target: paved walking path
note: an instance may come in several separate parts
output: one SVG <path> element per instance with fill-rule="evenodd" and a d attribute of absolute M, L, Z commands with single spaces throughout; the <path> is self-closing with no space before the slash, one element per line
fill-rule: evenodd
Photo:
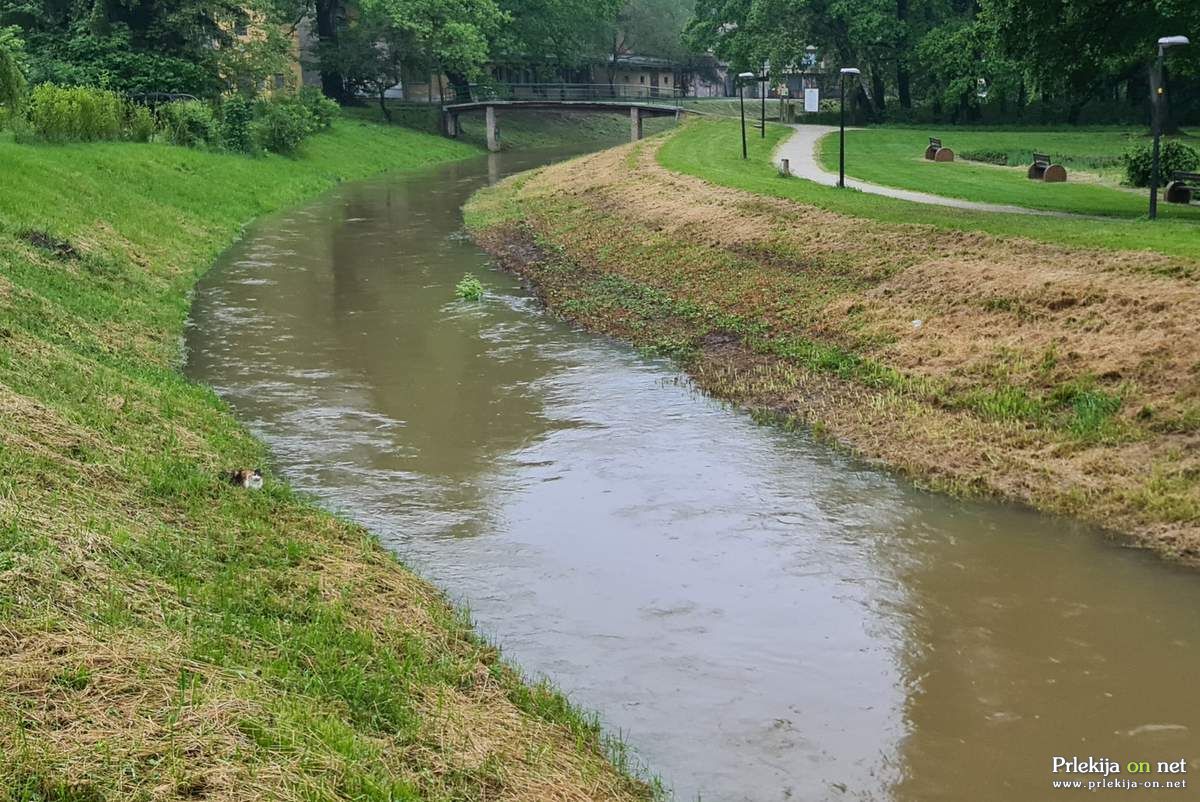
<path fill-rule="evenodd" d="M 822 125 L 793 125 L 794 132 L 790 138 L 778 147 L 774 158 L 777 165 L 786 157 L 789 161 L 789 168 L 793 175 L 828 186 L 836 186 L 838 174 L 827 172 L 819 163 L 816 156 L 816 147 L 819 140 L 827 134 L 837 132 L 839 128 Z M 867 183 L 846 176 L 846 186 L 868 193 L 921 203 L 984 212 L 1084 219 L 1098 219 L 1091 216 L 1028 208 L 1012 205 L 984 203 Z"/>

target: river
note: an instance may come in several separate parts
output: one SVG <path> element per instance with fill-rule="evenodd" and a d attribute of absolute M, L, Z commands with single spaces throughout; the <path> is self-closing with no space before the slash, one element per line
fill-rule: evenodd
<path fill-rule="evenodd" d="M 683 800 L 1031 800 L 1069 795 L 1051 788 L 1053 756 L 1107 757 L 1121 762 L 1187 759 L 1200 772 L 1200 577 L 1113 543 L 1086 527 L 1009 506 L 961 502 L 919 490 L 809 437 L 765 427 L 697 392 L 673 365 L 570 327 L 542 309 L 514 278 L 495 271 L 463 232 L 459 207 L 474 190 L 502 176 L 568 155 L 550 151 L 496 154 L 423 172 L 347 184 L 297 209 L 264 218 L 219 260 L 197 291 L 187 334 L 189 375 L 212 385 L 273 451 L 280 473 L 296 486 L 372 528 L 387 547 L 469 609 L 482 631 L 527 673 L 547 676 L 615 733 Z M 453 287 L 466 271 L 480 276 L 489 291 L 481 303 L 455 301 Z M 1189 792 L 1108 792 L 1102 798 L 1185 798 Z"/>

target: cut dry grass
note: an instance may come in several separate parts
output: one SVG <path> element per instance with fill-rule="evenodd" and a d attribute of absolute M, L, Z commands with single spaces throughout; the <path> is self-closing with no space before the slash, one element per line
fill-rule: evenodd
<path fill-rule="evenodd" d="M 92 802 L 96 800 L 631 800 L 651 797 L 651 788 L 616 769 L 595 719 L 574 709 L 550 687 L 525 682 L 441 595 L 398 563 L 364 530 L 321 511 L 267 474 L 265 489 L 249 493 L 223 479 L 228 469 L 262 465 L 266 455 L 211 391 L 188 382 L 175 370 L 188 290 L 197 276 L 249 219 L 350 177 L 473 155 L 471 148 L 410 132 L 347 122 L 311 141 L 302 159 L 250 159 L 150 145 L 25 147 L 0 142 L 0 163 L 12 180 L 0 201 L 0 799 L 9 802 Z"/>
<path fill-rule="evenodd" d="M 654 158 L 661 142 L 651 141 L 547 168 L 481 192 L 468 207 L 468 222 L 502 263 L 531 277 L 552 307 L 580 323 L 682 358 L 702 386 L 723 397 L 810 423 L 859 451 L 929 483 L 959 492 L 989 493 L 1080 516 L 1123 531 L 1164 554 L 1195 561 L 1200 555 L 1200 431 L 1200 343 L 1192 324 L 1200 310 L 1197 260 L 1148 252 L 1094 251 L 930 226 L 872 223 L 795 202 L 713 185 L 663 169 Z"/>

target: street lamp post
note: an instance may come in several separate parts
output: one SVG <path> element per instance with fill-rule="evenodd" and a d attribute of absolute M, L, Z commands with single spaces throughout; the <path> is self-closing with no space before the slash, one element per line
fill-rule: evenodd
<path fill-rule="evenodd" d="M 1152 167 L 1151 171 L 1149 217 L 1153 221 L 1157 216 L 1158 187 L 1160 182 L 1160 165 L 1161 113 L 1162 97 L 1165 91 L 1163 73 L 1166 48 L 1191 44 L 1187 36 L 1169 36 L 1158 39 L 1158 54 L 1155 66 L 1157 77 L 1157 85 L 1153 99 L 1153 106 L 1152 110 L 1153 126 Z"/>
<path fill-rule="evenodd" d="M 760 123 L 760 137 L 765 139 L 765 106 L 767 90 L 768 71 L 764 63 L 760 79 L 760 94 L 761 98 Z"/>
<path fill-rule="evenodd" d="M 745 82 L 755 78 L 754 73 L 748 72 L 738 73 L 737 77 L 741 123 L 742 158 L 747 160 L 747 145 L 745 125 L 744 94 L 744 90 Z"/>
<path fill-rule="evenodd" d="M 845 79 L 846 75 L 859 76 L 861 71 L 857 68 L 848 67 L 840 69 L 840 133 L 839 172 L 838 187 L 844 188 L 845 184 Z"/>

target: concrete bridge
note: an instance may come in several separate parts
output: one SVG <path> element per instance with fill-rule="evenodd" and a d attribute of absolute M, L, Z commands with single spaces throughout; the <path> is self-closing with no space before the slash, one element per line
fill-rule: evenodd
<path fill-rule="evenodd" d="M 644 100 L 581 100 L 517 99 L 513 100 L 489 99 L 443 105 L 443 129 L 448 137 L 456 137 L 461 134 L 460 115 L 483 110 L 485 115 L 487 149 L 494 152 L 500 149 L 497 121 L 498 111 L 504 109 L 578 111 L 584 112 L 627 113 L 630 119 L 630 141 L 641 140 L 643 131 L 642 120 L 646 117 L 678 116 L 687 111 L 674 105 L 658 104 Z"/>

